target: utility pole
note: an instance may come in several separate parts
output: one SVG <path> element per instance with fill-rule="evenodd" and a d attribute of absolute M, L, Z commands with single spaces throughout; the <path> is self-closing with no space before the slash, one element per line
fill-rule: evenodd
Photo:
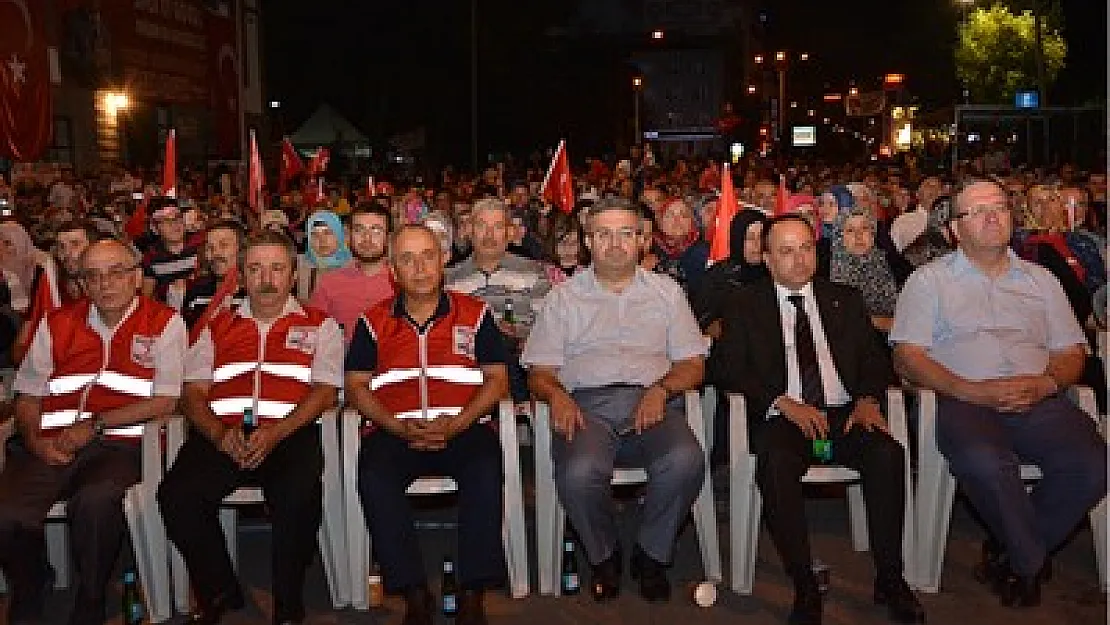
<path fill-rule="evenodd" d="M 479 100 L 478 91 L 478 39 L 477 0 L 471 0 L 471 118 L 470 122 L 471 128 L 471 163 L 474 171 L 479 173 L 478 138 L 478 104 Z"/>

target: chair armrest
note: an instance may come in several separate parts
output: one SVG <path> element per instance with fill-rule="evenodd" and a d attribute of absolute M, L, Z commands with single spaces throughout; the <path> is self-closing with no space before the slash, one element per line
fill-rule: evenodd
<path fill-rule="evenodd" d="M 751 454 L 746 409 L 746 399 L 741 393 L 726 393 L 729 409 L 729 448 L 730 464 L 735 465 L 740 462 L 747 461 Z"/>

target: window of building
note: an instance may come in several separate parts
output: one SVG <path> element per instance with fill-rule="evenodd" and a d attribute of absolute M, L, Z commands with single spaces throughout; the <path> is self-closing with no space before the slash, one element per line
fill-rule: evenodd
<path fill-rule="evenodd" d="M 69 117 L 55 117 L 53 121 L 53 129 L 51 143 L 47 151 L 45 160 L 49 162 L 67 163 L 71 165 L 75 163 L 72 123 Z"/>

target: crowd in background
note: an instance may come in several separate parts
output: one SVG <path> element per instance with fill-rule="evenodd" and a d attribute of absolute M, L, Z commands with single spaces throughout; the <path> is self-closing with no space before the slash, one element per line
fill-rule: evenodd
<path fill-rule="evenodd" d="M 499 163 L 473 175 L 446 169 L 434 178 L 363 178 L 341 182 L 295 181 L 292 191 L 273 195 L 260 213 L 246 207 L 240 177 L 228 172 L 179 172 L 179 190 L 173 202 L 159 197 L 155 173 L 130 172 L 121 168 L 95 176 L 77 177 L 67 172 L 46 186 L 33 180 L 0 181 L 0 268 L 0 346 L 7 354 L 34 294 L 36 270 L 55 248 L 58 224 L 86 218 L 105 234 L 128 236 L 144 255 L 145 290 L 181 310 L 188 287 L 212 272 L 204 254 L 203 234 L 210 223 L 223 222 L 280 230 L 292 236 L 302 252 L 297 295 L 308 302 L 319 276 L 352 262 L 345 221 L 354 206 L 373 203 L 391 212 L 394 224 L 423 222 L 437 232 L 453 266 L 463 261 L 474 249 L 473 208 L 483 198 L 502 198 L 510 208 L 509 253 L 541 263 L 551 283 L 557 283 L 589 263 L 580 211 L 604 196 L 633 199 L 641 208 L 647 236 L 641 266 L 670 276 L 683 287 L 706 334 L 717 335 L 723 285 L 744 283 L 764 275 L 758 234 L 767 218 L 782 212 L 805 213 L 819 233 L 819 274 L 862 291 L 877 332 L 888 332 L 899 289 L 913 269 L 953 250 L 953 176 L 947 172 L 922 171 L 908 164 L 831 164 L 807 159 L 780 163 L 750 157 L 731 169 L 740 207 L 731 225 L 729 257 L 717 263 L 709 263 L 709 241 L 715 226 L 722 171 L 720 164 L 702 159 L 661 160 L 635 146 L 625 159 L 588 158 L 574 173 L 577 201 L 573 211 L 563 212 L 541 198 L 543 168 Z M 1017 169 L 994 172 L 1006 190 L 1017 229 L 1011 246 L 1022 257 L 1047 267 L 1060 280 L 1078 320 L 1090 331 L 1106 326 L 1106 168 L 1083 171 L 1066 164 L 1053 169 Z M 133 217 L 145 194 L 154 196 L 135 224 Z M 964 169 L 981 174 L 982 162 L 969 162 Z M 1090 380 L 1102 379 L 1093 358 Z"/>

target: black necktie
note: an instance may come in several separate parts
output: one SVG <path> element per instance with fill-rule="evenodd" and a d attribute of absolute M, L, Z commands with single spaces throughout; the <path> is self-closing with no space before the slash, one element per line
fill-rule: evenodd
<path fill-rule="evenodd" d="M 825 403 L 823 388 L 814 340 L 809 319 L 805 309 L 805 301 L 803 295 L 789 295 L 788 300 L 795 306 L 795 349 L 799 368 L 802 397 L 803 402 L 814 407 L 824 407 Z"/>

